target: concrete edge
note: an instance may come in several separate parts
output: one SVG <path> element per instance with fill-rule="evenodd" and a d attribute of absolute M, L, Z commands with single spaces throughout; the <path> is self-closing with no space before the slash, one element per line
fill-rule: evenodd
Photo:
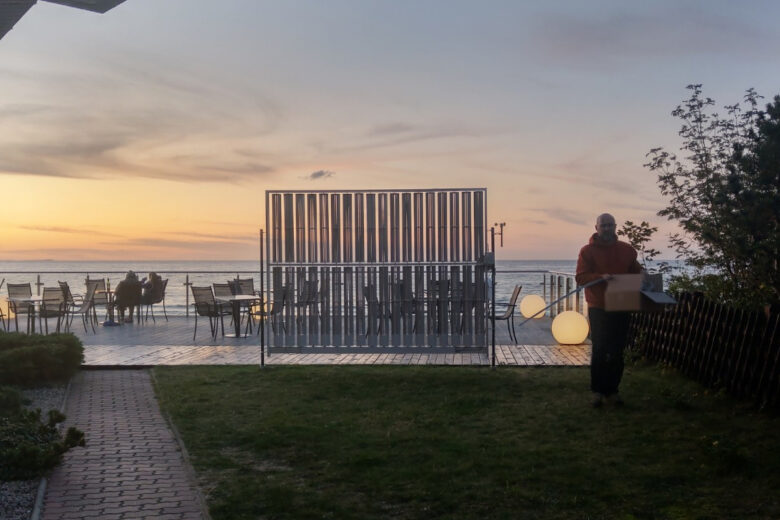
<path fill-rule="evenodd" d="M 122 365 L 118 364 L 108 365 L 89 365 L 83 364 L 79 366 L 81 370 L 147 370 L 155 367 L 156 365 L 149 364 L 149 365 L 140 364 L 136 365 Z"/>
<path fill-rule="evenodd" d="M 174 424 L 169 414 L 163 410 L 159 403 L 159 399 L 157 393 L 157 381 L 153 369 L 148 370 L 152 385 L 155 399 L 162 415 L 164 418 L 180 450 L 185 466 L 186 471 L 193 484 L 202 509 L 204 520 L 211 520 L 211 518 L 205 496 L 202 491 L 198 481 L 197 475 L 191 462 L 190 456 L 187 450 L 182 438 Z"/>
<path fill-rule="evenodd" d="M 31 515 L 30 520 L 39 520 L 43 510 L 43 504 L 46 492 L 48 480 L 46 476 L 43 476 L 39 484 L 33 508 Z M 59 408 L 59 411 L 64 414 L 71 387 L 72 377 L 67 384 L 63 398 Z"/>

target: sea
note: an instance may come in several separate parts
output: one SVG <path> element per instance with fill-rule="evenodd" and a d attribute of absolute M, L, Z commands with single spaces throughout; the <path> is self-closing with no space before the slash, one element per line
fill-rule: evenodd
<path fill-rule="evenodd" d="M 243 278 L 251 277 L 255 279 L 256 289 L 259 285 L 260 267 L 258 261 L 150 261 L 136 262 L 114 261 L 80 261 L 76 262 L 54 261 L 0 261 L 0 280 L 5 279 L 5 283 L 31 283 L 34 295 L 39 287 L 56 287 L 58 281 L 67 281 L 74 293 L 83 293 L 86 278 L 106 278 L 112 288 L 122 279 L 128 270 L 133 270 L 142 278 L 152 271 L 169 280 L 166 295 L 166 308 L 169 315 L 184 315 L 187 307 L 189 289 L 186 283 L 197 285 L 210 285 L 215 282 L 225 282 L 239 276 Z M 574 275 L 577 260 L 498 260 L 496 264 L 496 302 L 508 301 L 515 285 L 522 285 L 522 296 L 529 294 L 543 294 L 544 273 L 564 273 Z M 7 289 L 4 285 L 0 290 L 0 298 L 7 296 Z"/>

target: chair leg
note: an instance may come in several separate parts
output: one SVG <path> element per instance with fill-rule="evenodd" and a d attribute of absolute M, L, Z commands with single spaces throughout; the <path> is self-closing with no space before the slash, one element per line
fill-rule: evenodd
<path fill-rule="evenodd" d="M 514 335 L 514 340 L 515 344 L 518 344 L 514 321 L 514 314 L 512 314 L 511 318 L 513 337 Z"/>
<path fill-rule="evenodd" d="M 197 325 L 198 315 L 196 311 L 195 316 L 195 324 L 193 336 L 193 341 L 195 341 L 196 334 L 197 330 Z"/>
<path fill-rule="evenodd" d="M 163 305 L 163 309 L 166 322 L 168 320 L 167 312 L 165 304 L 165 300 L 163 299 L 162 303 Z"/>

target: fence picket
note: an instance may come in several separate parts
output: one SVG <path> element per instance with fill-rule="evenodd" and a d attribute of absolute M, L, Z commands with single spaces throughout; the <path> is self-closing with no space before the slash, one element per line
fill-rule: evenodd
<path fill-rule="evenodd" d="M 780 403 L 780 314 L 772 315 L 767 319 L 763 313 L 745 311 L 707 300 L 700 295 L 678 294 L 678 304 L 660 313 L 635 313 L 631 325 L 631 343 L 648 359 L 674 366 L 683 373 L 709 387 L 724 387 L 735 396 L 752 399 L 762 407 L 777 407 Z"/>

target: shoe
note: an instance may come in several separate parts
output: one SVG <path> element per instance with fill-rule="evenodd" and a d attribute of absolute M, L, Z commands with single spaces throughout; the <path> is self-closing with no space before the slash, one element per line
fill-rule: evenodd
<path fill-rule="evenodd" d="M 607 397 L 607 401 L 616 407 L 621 407 L 625 404 L 618 392 Z"/>
<path fill-rule="evenodd" d="M 591 404 L 593 408 L 599 408 L 603 406 L 604 402 L 604 395 L 603 395 L 599 393 L 594 393 L 593 395 L 593 399 L 591 403 Z"/>

